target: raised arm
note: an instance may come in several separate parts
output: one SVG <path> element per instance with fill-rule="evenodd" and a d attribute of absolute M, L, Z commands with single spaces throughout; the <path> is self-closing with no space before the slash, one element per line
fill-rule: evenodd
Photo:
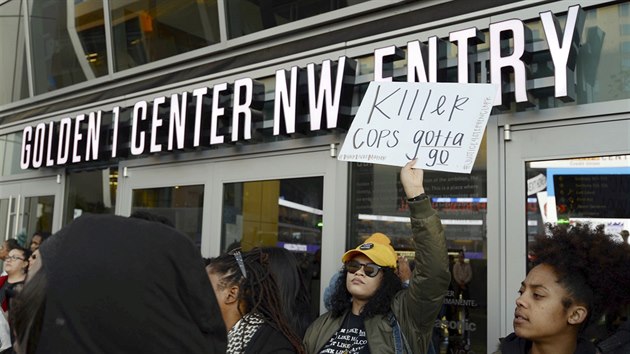
<path fill-rule="evenodd" d="M 407 198 L 414 198 L 419 196 L 425 193 L 423 183 L 424 171 L 421 169 L 414 169 L 411 167 L 415 165 L 416 160 L 412 160 L 405 165 L 401 170 L 400 177 L 404 190 L 406 194 Z"/>
<path fill-rule="evenodd" d="M 407 197 L 410 211 L 412 232 L 415 246 L 415 261 L 416 265 L 409 288 L 398 295 L 391 308 L 401 324 L 406 324 L 401 328 L 414 352 L 424 353 L 430 340 L 434 322 L 441 307 L 444 296 L 448 288 L 450 277 L 447 250 L 442 223 L 436 212 L 431 206 L 430 199 L 424 194 L 423 173 L 422 169 L 412 169 L 416 161 L 411 161 L 401 169 L 400 179 Z"/>

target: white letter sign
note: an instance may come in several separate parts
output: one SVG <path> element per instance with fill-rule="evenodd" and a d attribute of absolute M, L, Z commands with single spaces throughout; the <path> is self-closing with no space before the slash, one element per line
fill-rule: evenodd
<path fill-rule="evenodd" d="M 423 83 L 393 82 L 371 82 L 348 132 L 338 158 L 342 161 L 366 162 L 397 166 L 403 166 L 414 157 L 418 159 L 417 167 L 430 170 L 464 173 L 470 173 L 477 155 L 498 87 L 491 84 Z"/>

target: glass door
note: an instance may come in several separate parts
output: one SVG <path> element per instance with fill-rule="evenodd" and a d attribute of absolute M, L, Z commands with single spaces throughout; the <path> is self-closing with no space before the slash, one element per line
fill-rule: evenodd
<path fill-rule="evenodd" d="M 122 163 L 117 178 L 118 191 L 116 213 L 120 215 L 149 217 L 156 221 L 164 223 L 175 228 L 189 237 L 201 249 L 203 242 L 203 235 L 209 233 L 204 228 L 204 221 L 203 214 L 206 206 L 208 184 L 211 179 L 210 165 L 203 163 L 181 163 L 179 164 L 148 166 L 126 166 Z"/>
<path fill-rule="evenodd" d="M 236 159 L 220 163 L 215 170 L 212 195 L 221 196 L 211 200 L 211 210 L 221 210 L 221 213 L 210 213 L 211 233 L 221 236 L 211 239 L 210 249 L 218 249 L 222 252 L 238 247 L 246 250 L 260 246 L 282 247 L 292 252 L 300 265 L 314 305 L 313 312 L 318 313 L 321 307 L 321 294 L 332 276 L 339 269 L 341 256 L 346 248 L 347 188 L 347 164 L 330 157 L 330 150 L 325 150 L 260 158 Z"/>
<path fill-rule="evenodd" d="M 61 225 L 60 203 L 62 194 L 62 176 L 58 176 L 59 181 L 50 178 L 24 181 L 10 182 L 0 184 L 0 230 L 3 240 L 11 238 L 17 239 L 21 245 L 28 247 L 33 234 L 37 232 L 53 232 L 59 229 Z"/>
<path fill-rule="evenodd" d="M 294 253 L 302 263 L 316 306 L 320 306 L 320 295 L 328 281 L 339 268 L 341 257 L 346 248 L 347 178 L 348 164 L 331 157 L 329 145 L 307 149 L 298 152 L 261 154 L 149 166 L 140 166 L 134 160 L 121 163 L 118 180 L 119 194 L 117 201 L 117 214 L 130 215 L 135 212 L 147 212 L 164 218 L 190 237 L 199 247 L 205 257 L 216 256 L 238 246 L 246 250 L 259 246 L 283 247 Z"/>
<path fill-rule="evenodd" d="M 501 253 L 500 275 L 503 280 L 501 302 L 502 319 L 501 336 L 512 332 L 512 321 L 515 301 L 520 284 L 527 272 L 528 245 L 536 234 L 545 233 L 545 223 L 571 223 L 588 221 L 597 224 L 605 224 L 608 232 L 618 236 L 621 243 L 623 231 L 630 229 L 630 173 L 630 120 L 612 120 L 604 122 L 597 122 L 533 129 L 512 129 L 512 139 L 504 142 L 505 156 L 504 196 L 501 200 Z"/>

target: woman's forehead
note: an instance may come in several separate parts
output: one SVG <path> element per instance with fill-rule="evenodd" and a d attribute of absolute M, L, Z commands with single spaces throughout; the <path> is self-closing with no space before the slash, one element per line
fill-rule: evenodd
<path fill-rule="evenodd" d="M 554 268 L 547 264 L 539 264 L 530 270 L 525 279 L 523 283 L 526 285 L 544 285 L 547 287 L 554 285 L 558 285 L 558 276 Z"/>

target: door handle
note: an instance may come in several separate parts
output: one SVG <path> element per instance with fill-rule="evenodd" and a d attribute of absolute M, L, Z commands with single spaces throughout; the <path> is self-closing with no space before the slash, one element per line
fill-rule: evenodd
<path fill-rule="evenodd" d="M 11 211 L 13 204 L 13 197 L 11 194 L 9 197 L 9 200 L 7 212 L 6 225 L 5 235 L 4 239 L 5 241 L 9 239 L 10 228 L 11 222 L 10 224 L 11 215 Z"/>
<path fill-rule="evenodd" d="M 14 236 L 17 237 L 19 230 L 19 221 L 21 201 L 21 196 L 22 195 L 18 194 L 16 204 L 15 221 L 15 225 L 14 230 L 15 228 Z"/>

